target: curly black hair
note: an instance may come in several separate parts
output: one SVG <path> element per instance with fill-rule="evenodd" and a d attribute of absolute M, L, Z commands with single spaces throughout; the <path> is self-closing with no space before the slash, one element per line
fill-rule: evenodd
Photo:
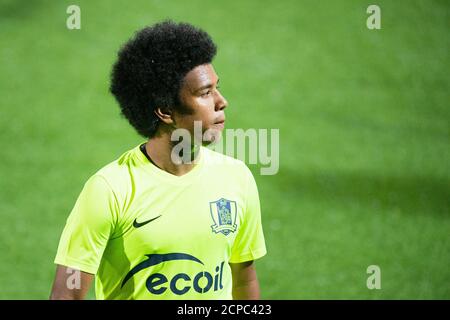
<path fill-rule="evenodd" d="M 170 20 L 166 20 L 138 31 L 130 40 L 123 45 L 118 54 L 118 59 L 112 68 L 110 90 L 120 105 L 121 113 L 137 131 L 141 135 L 150 139 L 157 131 L 159 119 L 153 111 L 157 108 L 173 108 L 180 106 L 179 93 L 183 78 L 188 72 L 197 66 L 211 62 L 215 55 L 217 48 L 211 38 L 206 32 L 187 23 L 176 23 Z"/>

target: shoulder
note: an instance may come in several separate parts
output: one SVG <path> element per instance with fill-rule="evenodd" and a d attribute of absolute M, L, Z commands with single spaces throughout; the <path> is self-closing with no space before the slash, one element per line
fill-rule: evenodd
<path fill-rule="evenodd" d="M 120 200 L 121 196 L 127 193 L 132 182 L 132 167 L 136 167 L 138 164 L 138 160 L 135 155 L 136 148 L 124 152 L 121 156 L 107 164 L 101 168 L 91 176 L 89 180 L 103 180 L 105 187 L 108 187 L 114 194 L 117 198 L 117 200 Z"/>
<path fill-rule="evenodd" d="M 204 152 L 204 159 L 205 165 L 214 170 L 230 177 L 240 180 L 245 180 L 246 182 L 254 180 L 253 175 L 251 171 L 246 164 L 242 161 L 215 151 L 205 147 L 202 147 L 202 151 Z"/>
<path fill-rule="evenodd" d="M 202 151 L 204 159 L 205 165 L 212 165 L 221 167 L 225 168 L 226 167 L 232 168 L 236 170 L 246 170 L 247 166 L 244 162 L 240 160 L 218 152 L 210 149 L 206 147 L 202 147 Z"/>

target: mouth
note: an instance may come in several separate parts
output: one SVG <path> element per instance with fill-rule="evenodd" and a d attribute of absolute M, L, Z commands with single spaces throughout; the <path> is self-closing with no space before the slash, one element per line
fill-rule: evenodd
<path fill-rule="evenodd" d="M 214 125 L 219 127 L 223 128 L 225 124 L 225 117 L 223 116 L 219 118 L 214 122 Z"/>
<path fill-rule="evenodd" d="M 217 118 L 216 119 L 215 124 L 220 123 L 224 123 L 226 118 L 225 117 L 225 116 L 222 112 L 221 116 L 220 116 Z"/>
<path fill-rule="evenodd" d="M 225 123 L 225 119 L 223 118 L 221 119 L 220 119 L 214 123 L 214 126 L 218 127 L 222 129 L 224 128 Z"/>

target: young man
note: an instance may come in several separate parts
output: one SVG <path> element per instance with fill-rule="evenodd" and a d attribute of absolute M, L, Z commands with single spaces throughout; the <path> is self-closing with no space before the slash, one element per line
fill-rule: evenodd
<path fill-rule="evenodd" d="M 118 159 L 102 168 L 87 181 L 68 219 L 61 237 L 55 261 L 57 268 L 51 299 L 83 299 L 95 277 L 96 299 L 259 299 L 259 286 L 253 261 L 265 255 L 266 251 L 261 222 L 259 198 L 254 178 L 244 163 L 212 151 L 200 144 L 209 144 L 224 127 L 226 101 L 217 88 L 219 80 L 211 63 L 217 48 L 207 33 L 188 24 L 165 21 L 140 31 L 124 45 L 113 68 L 111 90 L 119 103 L 122 113 L 136 130 L 149 140 L 125 153 Z M 186 132 L 192 139 L 187 150 L 177 153 L 172 152 L 177 143 L 172 137 L 176 130 Z M 194 129 L 194 122 L 202 125 L 201 138 Z M 79 282 L 74 281 L 74 276 L 80 276 Z"/>

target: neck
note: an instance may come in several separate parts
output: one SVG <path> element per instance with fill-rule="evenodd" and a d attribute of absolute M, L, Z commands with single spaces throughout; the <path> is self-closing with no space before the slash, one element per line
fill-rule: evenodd
<path fill-rule="evenodd" d="M 187 173 L 193 169 L 195 165 L 195 161 L 198 156 L 199 150 L 199 146 L 191 145 L 189 149 L 191 154 L 182 156 L 174 155 L 175 159 L 172 159 L 172 152 L 174 145 L 180 143 L 171 141 L 171 132 L 158 131 L 156 135 L 148 140 L 145 146 L 147 153 L 157 167 L 165 171 L 176 176 L 181 176 Z"/>

